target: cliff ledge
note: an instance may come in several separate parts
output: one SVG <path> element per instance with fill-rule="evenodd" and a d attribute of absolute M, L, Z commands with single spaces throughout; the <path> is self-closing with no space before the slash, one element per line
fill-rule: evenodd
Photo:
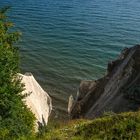
<path fill-rule="evenodd" d="M 116 60 L 109 63 L 108 62 L 107 73 L 103 78 L 93 81 L 82 81 L 79 88 L 76 99 L 71 103 L 68 103 L 72 105 L 68 107 L 71 118 L 89 118 L 91 119 L 100 116 L 105 112 L 107 112 L 111 111 L 116 113 L 128 111 L 137 111 L 140 106 L 140 45 L 137 45 L 131 48 L 126 48 L 121 52 L 120 56 Z"/>

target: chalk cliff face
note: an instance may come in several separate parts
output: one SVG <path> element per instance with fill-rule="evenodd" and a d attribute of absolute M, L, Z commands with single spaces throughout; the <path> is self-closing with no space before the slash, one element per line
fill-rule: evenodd
<path fill-rule="evenodd" d="M 94 118 L 100 116 L 106 111 L 112 111 L 118 113 L 118 112 L 131 111 L 137 110 L 140 106 L 140 45 L 136 45 L 135 47 L 129 48 L 124 49 L 117 60 L 113 61 L 108 64 L 107 73 L 104 77 L 95 81 L 82 81 L 79 88 L 76 99 L 70 107 L 68 107 L 71 118 L 82 118 L 80 117 L 89 118 Z"/>
<path fill-rule="evenodd" d="M 25 86 L 25 90 L 21 93 L 24 94 L 28 94 L 28 95 L 24 100 L 27 105 L 31 110 L 34 114 L 36 118 L 36 128 L 40 127 L 38 126 L 46 125 L 48 121 L 48 118 L 51 112 L 52 108 L 52 102 L 50 97 L 41 87 L 35 79 L 31 73 L 26 73 L 25 75 L 19 74 L 19 75 L 21 79 L 21 84 L 22 82 Z"/>

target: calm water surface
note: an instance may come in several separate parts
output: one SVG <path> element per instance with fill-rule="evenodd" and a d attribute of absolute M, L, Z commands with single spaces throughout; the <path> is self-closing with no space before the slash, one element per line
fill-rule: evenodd
<path fill-rule="evenodd" d="M 68 98 L 70 94 L 76 94 L 76 91 L 81 80 L 98 79 L 105 73 L 107 62 L 115 58 L 124 47 L 129 47 L 140 42 L 140 0 L 0 0 L 0 7 L 7 5 L 13 6 L 9 15 L 12 21 L 16 24 L 16 28 L 23 33 L 22 39 L 19 44 L 21 57 L 21 68 L 22 72 L 32 72 L 37 80 L 48 93 L 52 96 L 54 105 L 56 109 L 56 113 L 65 114 Z"/>

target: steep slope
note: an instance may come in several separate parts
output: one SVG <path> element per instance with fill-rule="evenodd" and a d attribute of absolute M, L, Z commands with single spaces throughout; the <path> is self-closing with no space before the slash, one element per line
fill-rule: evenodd
<path fill-rule="evenodd" d="M 99 118 L 91 120 L 85 120 L 81 119 L 77 120 L 71 120 L 65 124 L 66 123 L 62 123 L 62 122 L 56 125 L 48 124 L 47 127 L 47 132 L 44 132 L 43 135 L 39 135 L 36 137 L 29 137 L 24 139 L 31 140 L 140 140 L 140 113 L 139 111 L 137 112 L 130 112 L 118 114 L 114 114 L 114 115 L 109 114 L 106 116 Z"/>
<path fill-rule="evenodd" d="M 100 116 L 106 111 L 120 112 L 129 111 L 133 111 L 137 110 L 140 106 L 140 45 L 136 45 L 135 47 L 129 48 L 124 49 L 121 54 L 117 60 L 113 61 L 108 64 L 107 73 L 104 77 L 98 80 L 94 81 L 82 81 L 80 85 L 78 93 L 76 99 L 73 103 L 69 108 L 70 116 L 73 118 L 82 118 L 80 117 L 89 118 L 94 118 L 98 116 Z"/>

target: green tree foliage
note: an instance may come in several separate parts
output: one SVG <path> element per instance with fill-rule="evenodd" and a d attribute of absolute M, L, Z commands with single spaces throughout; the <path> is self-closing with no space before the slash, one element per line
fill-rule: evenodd
<path fill-rule="evenodd" d="M 11 29 L 14 26 L 12 22 L 9 22 L 6 13 L 9 8 L 10 7 L 6 7 L 0 10 L 0 139 L 10 139 L 13 137 L 20 137 L 24 135 L 28 135 L 32 134 L 33 130 L 34 123 L 35 117 L 27 107 L 22 101 L 23 97 L 24 98 L 21 94 L 22 90 L 23 90 L 23 86 L 20 82 L 19 78 L 17 78 L 17 74 L 19 71 L 19 55 L 18 48 L 13 45 L 18 41 L 18 40 L 20 36 L 20 32 L 12 32 Z"/>

